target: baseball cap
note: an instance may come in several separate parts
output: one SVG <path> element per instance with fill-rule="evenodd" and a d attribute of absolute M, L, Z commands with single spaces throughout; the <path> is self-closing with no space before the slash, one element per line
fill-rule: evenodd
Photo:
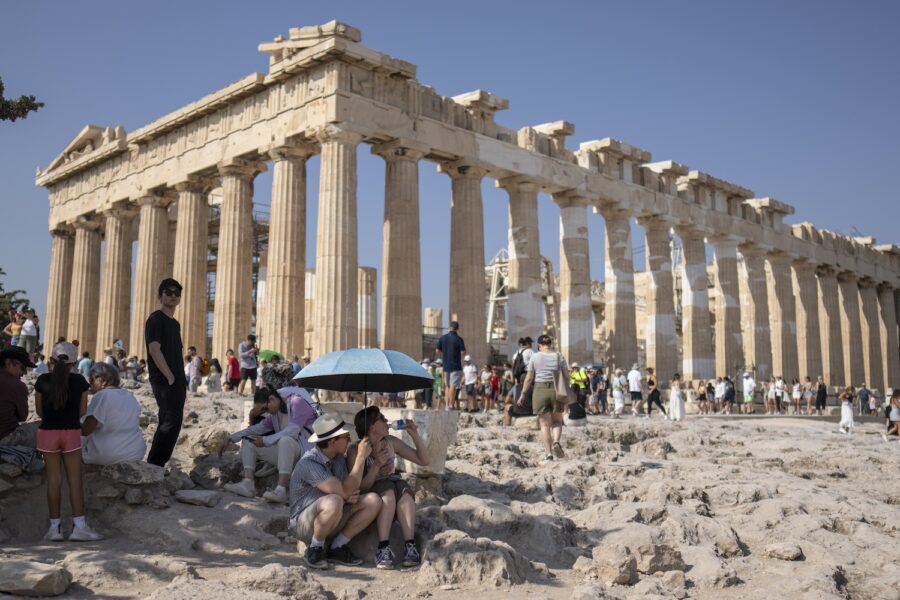
<path fill-rule="evenodd" d="M 78 352 L 75 346 L 69 342 L 60 342 L 53 346 L 51 354 L 54 360 L 64 360 L 68 363 L 71 364 L 75 363 L 78 357 Z"/>
<path fill-rule="evenodd" d="M 464 361 L 469 362 L 471 361 L 471 356 L 469 355 L 465 355 L 464 357 Z"/>
<path fill-rule="evenodd" d="M 13 346 L 0 351 L 0 362 L 7 360 L 15 360 L 21 363 L 28 368 L 34 368 L 35 364 L 31 361 L 29 356 L 25 349 L 18 346 Z"/>

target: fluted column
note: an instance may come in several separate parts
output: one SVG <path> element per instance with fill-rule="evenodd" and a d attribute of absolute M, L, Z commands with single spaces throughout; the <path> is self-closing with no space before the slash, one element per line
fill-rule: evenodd
<path fill-rule="evenodd" d="M 859 290 L 861 307 L 861 331 L 863 343 L 863 356 L 865 381 L 869 387 L 880 388 L 884 381 L 884 357 L 882 353 L 881 332 L 881 327 L 878 302 L 878 294 L 874 280 L 866 278 L 859 281 Z M 881 388 L 882 395 L 885 390 Z"/>
<path fill-rule="evenodd" d="M 682 242 L 683 263 L 682 278 L 682 307 L 683 375 L 686 381 L 707 380 L 715 377 L 715 363 L 712 346 L 712 335 L 709 312 L 707 263 L 704 237 L 701 233 L 680 227 L 679 232 Z"/>
<path fill-rule="evenodd" d="M 842 329 L 842 323 L 837 274 L 833 268 L 821 264 L 816 271 L 818 284 L 819 312 L 822 362 L 822 373 L 824 381 L 828 386 L 846 386 L 846 379 L 844 356 L 844 339 Z M 818 374 L 810 374 L 814 379 Z"/>
<path fill-rule="evenodd" d="M 219 165 L 223 193 L 220 215 L 213 324 L 213 357 L 222 359 L 226 354 L 228 348 L 234 348 L 252 332 L 252 298 L 253 222 L 252 208 L 253 200 L 253 178 L 264 169 L 264 164 L 233 160 Z"/>
<path fill-rule="evenodd" d="M 132 222 L 135 212 L 121 208 L 115 208 L 104 212 L 105 220 L 105 231 L 103 259 L 103 268 L 98 317 L 97 342 L 97 352 L 111 345 L 116 338 L 120 339 L 127 350 L 132 351 L 130 340 L 131 286 L 132 250 Z"/>
<path fill-rule="evenodd" d="M 50 349 L 59 337 L 68 335 L 74 250 L 75 240 L 72 228 L 66 225 L 62 225 L 51 231 L 51 251 L 46 312 L 44 316 L 42 329 L 45 352 Z"/>
<path fill-rule="evenodd" d="M 841 272 L 838 277 L 842 337 L 844 342 L 843 346 L 844 356 L 844 379 L 845 385 L 859 386 L 865 380 L 865 368 L 863 354 L 863 343 L 861 331 L 858 283 L 856 275 L 850 272 Z"/>
<path fill-rule="evenodd" d="M 591 303 L 591 284 L 589 258 L 589 245 L 587 215 L 588 199 L 572 195 L 554 195 L 554 201 L 560 206 L 560 320 L 559 349 L 569 362 L 577 362 L 584 364 L 593 362 L 593 315 Z"/>
<path fill-rule="evenodd" d="M 772 334 L 773 375 L 781 375 L 787 381 L 800 376 L 797 357 L 798 342 L 797 337 L 796 312 L 791 265 L 792 260 L 789 256 L 778 253 L 767 254 L 767 264 L 769 283 L 770 326 Z"/>
<path fill-rule="evenodd" d="M 321 145 L 321 155 L 316 244 L 316 293 L 314 305 L 315 351 L 317 357 L 329 352 L 355 347 L 358 341 L 358 286 L 357 168 L 357 146 L 363 137 L 359 134 L 330 125 L 317 131 L 317 138 Z"/>
<path fill-rule="evenodd" d="M 743 323 L 743 347 L 746 366 L 753 369 L 755 377 L 761 381 L 770 379 L 772 373 L 772 347 L 767 275 L 765 265 L 765 255 L 761 249 L 742 245 L 741 251 L 745 274 L 741 279 L 741 316 Z"/>
<path fill-rule="evenodd" d="M 75 235 L 71 285 L 71 300 L 67 338 L 71 340 L 79 339 L 81 351 L 90 351 L 94 357 L 97 351 L 97 320 L 99 304 L 100 268 L 100 259 L 101 239 L 99 222 L 80 218 L 74 223 Z"/>
<path fill-rule="evenodd" d="M 358 337 L 357 346 L 361 348 L 377 348 L 377 334 L 376 269 L 372 267 L 358 267 Z M 422 351 L 421 344 L 413 353 L 405 352 L 408 356 L 417 357 Z"/>
<path fill-rule="evenodd" d="M 607 361 L 615 366 L 629 369 L 637 360 L 637 336 L 634 288 L 634 274 L 631 233 L 628 213 L 610 209 L 600 209 L 605 221 L 605 281 L 604 288 L 606 337 L 608 346 Z"/>
<path fill-rule="evenodd" d="M 713 238 L 712 243 L 716 271 L 715 308 L 716 376 L 736 376 L 736 372 L 744 367 L 743 351 L 742 346 L 740 296 L 737 262 L 737 240 L 727 237 Z"/>
<path fill-rule="evenodd" d="M 415 357 L 422 353 L 422 313 L 419 214 L 419 190 L 418 161 L 425 155 L 426 147 L 415 147 L 406 141 L 393 141 L 373 148 L 372 152 L 383 157 L 386 167 L 385 182 L 382 267 L 381 276 L 381 346 Z"/>
<path fill-rule="evenodd" d="M 305 353 L 312 354 L 314 349 L 318 347 L 315 341 L 315 326 L 313 316 L 315 313 L 314 309 L 315 303 L 315 285 L 316 279 L 315 269 L 306 270 L 304 281 L 305 300 L 304 304 L 305 310 L 305 315 L 311 316 L 306 321 L 304 330 L 305 334 L 304 342 L 305 346 Z"/>
<path fill-rule="evenodd" d="M 431 336 L 440 336 L 443 332 L 443 308 L 425 308 L 424 327 L 424 334 Z"/>
<path fill-rule="evenodd" d="M 820 331 L 819 302 L 819 296 L 815 270 L 815 265 L 805 260 L 798 260 L 793 262 L 793 287 L 796 299 L 796 314 L 799 375 L 801 379 L 808 376 L 814 382 L 818 376 L 823 374 L 822 359 L 822 347 Z"/>
<path fill-rule="evenodd" d="M 501 180 L 498 185 L 506 190 L 509 196 L 508 209 L 508 247 L 507 312 L 506 318 L 510 353 L 517 351 L 516 340 L 528 336 L 535 338 L 543 331 L 543 309 L 537 199 L 538 189 L 537 184 L 518 177 Z"/>
<path fill-rule="evenodd" d="M 168 255 L 168 226 L 167 205 L 172 201 L 170 196 L 153 195 L 137 199 L 140 209 L 137 252 L 134 276 L 135 282 L 131 317 L 130 340 L 133 354 L 143 358 L 147 358 L 146 343 L 144 333 L 145 324 L 149 315 L 157 309 L 159 304 L 158 287 L 164 276 Z"/>
<path fill-rule="evenodd" d="M 209 253 L 209 208 L 207 196 L 208 185 L 198 181 L 187 181 L 176 184 L 175 188 L 178 194 L 177 209 L 177 226 L 174 245 L 175 249 L 173 269 L 173 277 L 184 286 L 182 299 L 174 314 L 181 326 L 182 339 L 185 347 L 194 346 L 200 356 L 207 356 L 207 276 Z"/>
<path fill-rule="evenodd" d="M 660 387 L 666 387 L 674 374 L 680 370 L 677 364 L 677 336 L 675 326 L 674 287 L 672 265 L 672 253 L 670 231 L 671 223 L 663 218 L 656 216 L 638 219 L 639 224 L 643 226 L 645 231 L 645 247 L 647 272 L 649 276 L 647 288 L 646 307 L 647 316 L 646 329 L 646 348 L 647 366 L 653 367 L 658 375 Z"/>
<path fill-rule="evenodd" d="M 900 387 L 900 342 L 898 342 L 898 327 L 894 288 L 886 284 L 882 284 L 878 289 L 878 301 L 879 305 L 882 354 L 884 358 L 884 390 L 890 387 Z"/>
<path fill-rule="evenodd" d="M 269 239 L 264 306 L 261 317 L 261 344 L 281 352 L 287 357 L 302 356 L 305 352 L 305 332 L 306 324 L 305 301 L 306 241 L 306 161 L 318 149 L 313 145 L 277 147 L 269 153 L 273 161 L 273 178 L 269 225 Z"/>
<path fill-rule="evenodd" d="M 484 233 L 481 179 L 486 174 L 485 170 L 474 166 L 455 163 L 442 166 L 442 171 L 450 175 L 452 183 L 451 214 L 450 291 L 449 303 L 450 319 L 458 321 L 460 326 L 459 331 L 475 364 L 484 365 L 488 358 L 488 349 L 486 339 L 487 326 L 485 308 L 486 298 L 484 272 Z"/>

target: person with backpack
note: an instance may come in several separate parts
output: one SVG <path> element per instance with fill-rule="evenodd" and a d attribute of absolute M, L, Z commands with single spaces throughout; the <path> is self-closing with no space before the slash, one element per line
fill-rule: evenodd
<path fill-rule="evenodd" d="M 563 423 L 563 414 L 566 407 L 565 400 L 561 400 L 557 392 L 555 381 L 558 374 L 562 376 L 563 385 L 567 385 L 569 380 L 568 366 L 560 353 L 553 350 L 553 339 L 548 335 L 544 334 L 538 337 L 539 352 L 532 355 L 528 363 L 527 374 L 517 401 L 520 406 L 526 402 L 527 392 L 532 386 L 535 390 L 532 399 L 532 410 L 538 417 L 543 445 L 546 452 L 543 460 L 551 461 L 555 458 L 565 458 L 565 453 L 560 443 Z"/>
<path fill-rule="evenodd" d="M 512 367 L 512 377 L 514 381 L 512 396 L 511 401 L 505 408 L 504 417 L 504 425 L 511 425 L 513 417 L 526 416 L 532 416 L 531 389 L 526 394 L 526 400 L 523 404 L 516 401 L 519 397 L 522 391 L 522 386 L 527 373 L 527 366 L 534 352 L 531 348 L 531 337 L 525 337 L 518 340 L 519 348 L 514 356 Z"/>
<path fill-rule="evenodd" d="M 726 376 L 723 379 L 724 389 L 723 406 L 724 414 L 730 415 L 735 398 L 735 387 L 730 377 Z"/>

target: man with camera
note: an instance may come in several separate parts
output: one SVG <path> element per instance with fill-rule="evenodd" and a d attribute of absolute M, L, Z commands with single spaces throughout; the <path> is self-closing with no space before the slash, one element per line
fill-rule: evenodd
<path fill-rule="evenodd" d="M 238 392 L 243 395 L 245 386 L 249 380 L 250 387 L 250 395 L 253 396 L 256 391 L 256 382 L 258 375 L 258 364 L 257 357 L 259 350 L 256 344 L 256 338 L 254 334 L 249 334 L 245 341 L 241 342 L 238 348 L 241 381 L 239 385 Z"/>

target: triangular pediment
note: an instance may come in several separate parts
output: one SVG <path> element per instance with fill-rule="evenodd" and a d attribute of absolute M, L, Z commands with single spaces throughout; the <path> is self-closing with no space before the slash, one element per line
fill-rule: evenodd
<path fill-rule="evenodd" d="M 106 128 L 88 124 L 82 128 L 76 136 L 67 144 L 63 150 L 41 174 L 45 175 L 65 164 L 73 161 L 89 154 L 112 142 L 125 139 L 125 132 L 122 127 Z"/>

